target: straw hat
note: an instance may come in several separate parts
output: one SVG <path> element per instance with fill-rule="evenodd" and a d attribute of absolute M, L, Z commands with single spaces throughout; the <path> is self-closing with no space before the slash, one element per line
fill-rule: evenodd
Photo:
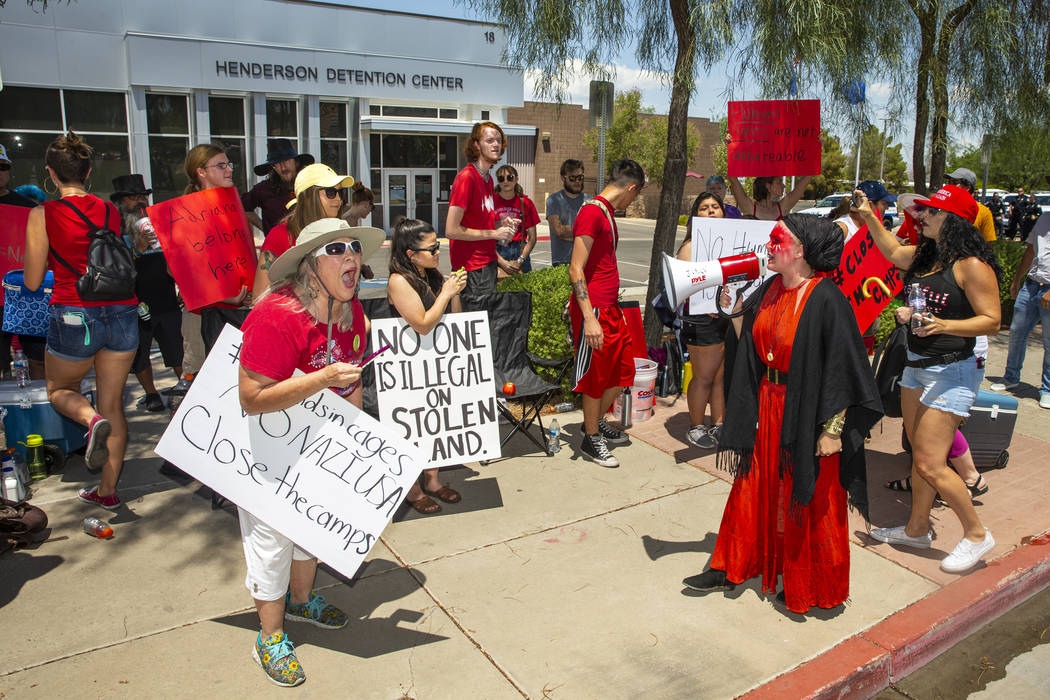
<path fill-rule="evenodd" d="M 277 281 L 294 275 L 303 259 L 325 244 L 340 238 L 354 238 L 362 243 L 362 263 L 368 260 L 381 246 L 386 237 L 384 230 L 372 227 L 352 227 L 343 219 L 323 218 L 304 227 L 298 237 L 296 244 L 278 257 L 269 270 L 271 280 Z"/>

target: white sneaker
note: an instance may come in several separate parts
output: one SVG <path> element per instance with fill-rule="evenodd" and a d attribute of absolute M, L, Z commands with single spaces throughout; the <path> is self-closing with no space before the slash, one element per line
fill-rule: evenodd
<path fill-rule="evenodd" d="M 990 385 L 990 390 L 997 392 L 1001 392 L 1011 390 L 1019 386 L 1021 382 L 1014 382 L 1006 383 L 1002 382 L 998 382 Z"/>
<path fill-rule="evenodd" d="M 930 548 L 932 543 L 932 531 L 929 531 L 923 536 L 914 537 L 906 534 L 905 529 L 906 525 L 889 528 L 881 528 L 875 529 L 870 532 L 871 537 L 881 542 L 897 545 L 901 545 L 924 549 Z"/>
<path fill-rule="evenodd" d="M 1050 394 L 1043 394 L 1040 396 L 1039 405 L 1040 407 L 1046 409 L 1050 409 Z"/>
<path fill-rule="evenodd" d="M 983 556 L 992 550 L 995 545 L 995 541 L 990 532 L 986 529 L 984 539 L 979 542 L 973 542 L 964 537 L 956 546 L 952 552 L 941 562 L 940 569 L 950 573 L 960 573 L 968 570 L 975 566 Z"/>

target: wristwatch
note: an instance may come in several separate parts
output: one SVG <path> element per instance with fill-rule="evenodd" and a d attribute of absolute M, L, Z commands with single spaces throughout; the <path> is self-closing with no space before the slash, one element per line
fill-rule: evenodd
<path fill-rule="evenodd" d="M 526 258 L 524 257 L 526 256 L 519 256 L 518 260 L 517 258 L 517 263 L 520 265 L 524 263 Z"/>

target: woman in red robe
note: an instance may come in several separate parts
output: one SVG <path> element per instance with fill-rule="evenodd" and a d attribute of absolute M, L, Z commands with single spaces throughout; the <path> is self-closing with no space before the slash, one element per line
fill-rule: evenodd
<path fill-rule="evenodd" d="M 843 247 L 841 232 L 830 220 L 808 215 L 789 215 L 776 225 L 767 244 L 769 269 L 777 273 L 756 293 L 757 307 L 733 322 L 739 338 L 726 394 L 729 400 L 720 462 L 735 470 L 736 477 L 726 506 L 709 570 L 684 580 L 685 586 L 702 591 L 727 590 L 761 573 L 763 592 L 777 591 L 778 577 L 784 580 L 779 597 L 792 612 L 805 613 L 812 606 L 832 609 L 847 600 L 849 588 L 847 498 L 866 515 L 867 496 L 864 475 L 864 436 L 881 414 L 878 394 L 857 325 L 845 296 L 824 274 L 838 267 Z"/>

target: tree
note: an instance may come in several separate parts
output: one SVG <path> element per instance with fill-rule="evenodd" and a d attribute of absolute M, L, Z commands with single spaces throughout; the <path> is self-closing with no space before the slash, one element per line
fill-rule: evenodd
<path fill-rule="evenodd" d="M 539 71 L 535 89 L 539 96 L 564 101 L 570 78 L 581 72 L 596 78 L 610 78 L 608 67 L 631 41 L 640 67 L 664 77 L 671 85 L 671 99 L 667 114 L 667 138 L 660 199 L 651 257 L 651 270 L 659 270 L 660 254 L 672 252 L 688 162 L 688 106 L 700 69 L 710 69 L 732 42 L 736 16 L 731 2 L 717 3 L 698 0 L 579 0 L 573 4 L 557 0 L 456 0 L 467 4 L 481 15 L 507 26 L 508 46 L 504 61 Z M 645 304 L 645 335 L 649 345 L 657 345 L 663 327 L 649 303 Z M 660 274 L 650 274 L 647 303 L 660 292 Z"/>
<path fill-rule="evenodd" d="M 822 145 L 821 174 L 814 177 L 806 191 L 806 196 L 815 200 L 819 200 L 840 189 L 842 180 L 845 179 L 845 172 L 848 160 L 842 151 L 839 139 L 831 134 L 826 130 L 822 130 Z"/>
<path fill-rule="evenodd" d="M 658 185 L 662 184 L 667 141 L 667 118 L 661 115 L 653 115 L 654 109 L 650 107 L 641 108 L 641 92 L 637 88 L 616 94 L 612 123 L 606 132 L 606 162 L 597 166 L 607 173 L 611 163 L 624 158 L 634 159 L 643 167 L 649 180 Z M 686 162 L 692 161 L 700 145 L 700 133 L 690 124 L 687 128 Z M 594 160 L 598 161 L 598 131 L 596 127 L 584 134 L 584 144 L 593 150 Z"/>
<path fill-rule="evenodd" d="M 1030 191 L 1047 189 L 1050 183 L 1050 136 L 1044 123 L 1029 122 L 1006 124 L 1001 131 L 991 136 L 991 160 L 989 164 L 989 187 L 999 187 L 1014 191 L 1021 186 Z M 983 185 L 984 168 L 979 147 L 970 147 L 951 154 L 950 167 L 967 167 L 978 175 L 978 191 Z"/>
<path fill-rule="evenodd" d="M 869 125 L 861 136 L 861 153 L 860 180 L 882 180 L 890 191 L 900 191 L 907 186 L 907 166 L 901 155 L 902 144 L 893 145 L 889 138 L 874 125 Z M 856 154 L 855 149 L 847 158 L 848 163 L 856 164 Z"/>

